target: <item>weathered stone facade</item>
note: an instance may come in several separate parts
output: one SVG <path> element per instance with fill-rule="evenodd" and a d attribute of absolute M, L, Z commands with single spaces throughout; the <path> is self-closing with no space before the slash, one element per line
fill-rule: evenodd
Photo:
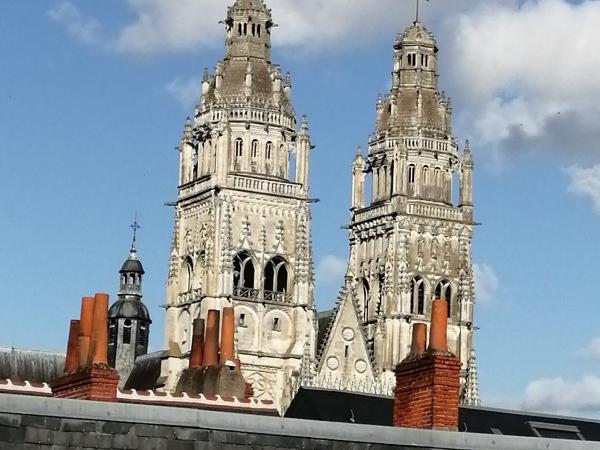
<path fill-rule="evenodd" d="M 450 101 L 438 90 L 438 48 L 433 35 L 417 21 L 400 34 L 396 42 L 391 93 L 377 100 L 376 130 L 369 140 L 368 154 L 364 157 L 360 148 L 354 160 L 350 236 L 350 258 L 345 282 L 320 355 L 317 385 L 353 390 L 391 391 L 395 385 L 393 369 L 409 353 L 411 330 L 414 323 L 429 323 L 431 301 L 437 298 L 447 299 L 449 306 L 448 340 L 450 349 L 461 360 L 463 383 L 472 347 L 474 290 L 471 250 L 473 225 L 472 186 L 473 164 L 468 144 L 462 153 L 452 133 Z M 368 175 L 371 186 L 371 199 L 366 198 Z"/>
<path fill-rule="evenodd" d="M 236 348 L 244 376 L 252 385 L 257 398 L 274 400 L 284 405 L 289 401 L 291 389 L 301 370 L 302 361 L 314 361 L 316 329 L 314 317 L 312 251 L 311 247 L 308 172 L 311 147 L 308 125 L 304 118 L 298 130 L 292 102 L 291 78 L 270 62 L 271 14 L 262 0 L 237 0 L 229 10 L 225 22 L 227 33 L 225 58 L 219 62 L 213 75 L 205 71 L 202 86 L 202 97 L 193 120 L 186 123 L 180 147 L 180 176 L 168 283 L 166 337 L 168 357 L 163 366 L 163 379 L 168 390 L 174 389 L 181 371 L 187 367 L 191 345 L 192 323 L 195 318 L 206 318 L 208 310 L 234 306 L 236 319 Z"/>

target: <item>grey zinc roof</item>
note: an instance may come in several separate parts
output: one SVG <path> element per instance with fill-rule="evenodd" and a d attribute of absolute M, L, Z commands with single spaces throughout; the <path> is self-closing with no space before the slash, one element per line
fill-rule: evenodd
<path fill-rule="evenodd" d="M 124 263 L 119 273 L 123 273 L 130 272 L 143 274 L 145 273 L 141 262 L 137 259 L 132 258 L 128 258 Z"/>
<path fill-rule="evenodd" d="M 0 347 L 0 379 L 8 379 L 26 381 L 37 383 L 50 382 L 62 375 L 64 369 L 65 359 L 65 354 Z"/>
<path fill-rule="evenodd" d="M 117 300 L 109 309 L 109 319 L 123 318 L 141 320 L 151 322 L 150 315 L 147 308 L 144 303 L 139 300 L 126 298 Z"/>

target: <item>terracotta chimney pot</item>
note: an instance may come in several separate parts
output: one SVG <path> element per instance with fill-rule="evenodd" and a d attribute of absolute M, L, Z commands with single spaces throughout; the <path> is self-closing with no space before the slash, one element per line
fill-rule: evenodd
<path fill-rule="evenodd" d="M 92 365 L 108 366 L 108 315 L 109 295 L 101 293 L 95 295 L 94 310 L 94 318 L 92 331 L 91 352 L 89 359 Z"/>
<path fill-rule="evenodd" d="M 204 350 L 203 361 L 202 366 L 219 366 L 219 340 L 220 318 L 220 311 L 216 310 L 209 310 L 208 313 L 206 323 L 206 330 Z"/>
<path fill-rule="evenodd" d="M 204 341 L 205 323 L 204 319 L 196 319 L 194 321 L 191 353 L 189 367 L 192 368 L 197 368 L 202 367 L 203 358 L 204 350 Z"/>
<path fill-rule="evenodd" d="M 234 307 L 224 307 L 223 310 L 222 329 L 221 334 L 220 359 L 220 365 L 224 365 L 228 361 L 233 361 L 235 357 L 234 346 L 235 320 L 234 311 Z"/>
<path fill-rule="evenodd" d="M 448 352 L 447 336 L 448 308 L 447 300 L 439 299 L 432 302 L 432 307 L 431 324 L 429 346 L 428 350 L 433 351 Z"/>
<path fill-rule="evenodd" d="M 70 324 L 70 328 L 68 340 L 67 350 L 64 373 L 66 374 L 76 372 L 79 366 L 79 332 L 80 320 L 71 320 Z"/>
<path fill-rule="evenodd" d="M 427 332 L 427 325 L 422 323 L 416 323 L 413 325 L 411 349 L 410 354 L 413 355 L 420 355 L 424 353 L 426 348 Z"/>
<path fill-rule="evenodd" d="M 83 297 L 81 305 L 81 309 L 79 331 L 78 337 L 79 345 L 78 344 L 79 352 L 79 357 L 78 368 L 81 369 L 87 367 L 88 363 L 91 337 L 93 325 L 94 305 L 95 297 Z"/>

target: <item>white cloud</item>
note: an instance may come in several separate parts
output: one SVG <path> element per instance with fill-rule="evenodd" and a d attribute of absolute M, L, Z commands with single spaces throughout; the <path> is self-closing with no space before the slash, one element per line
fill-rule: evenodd
<path fill-rule="evenodd" d="M 328 284 L 333 283 L 341 283 L 344 275 L 346 274 L 347 264 L 346 260 L 333 255 L 326 255 L 319 262 L 316 269 L 316 276 L 319 282 Z"/>
<path fill-rule="evenodd" d="M 566 169 L 569 179 L 569 191 L 577 195 L 589 198 L 591 200 L 595 210 L 600 214 L 600 164 L 588 168 L 575 166 Z"/>
<path fill-rule="evenodd" d="M 600 53 L 595 50 L 596 44 L 600 39 L 600 2 L 588 0 L 573 5 L 566 0 L 528 0 L 522 4 L 498 2 L 483 2 L 479 8 L 461 14 L 455 25 L 455 33 L 450 51 L 452 82 L 466 101 L 465 123 L 473 123 L 471 132 L 482 147 L 496 147 L 496 151 L 511 150 L 517 151 L 528 150 L 559 151 L 571 158 L 578 158 L 583 153 L 600 159 L 600 129 L 596 126 L 600 119 L 600 106 L 596 100 L 600 94 L 600 79 L 590 75 L 600 72 Z"/>
<path fill-rule="evenodd" d="M 525 390 L 523 404 L 523 409 L 529 411 L 537 411 L 558 414 L 581 415 L 600 415 L 600 378 L 595 376 L 586 375 L 577 381 L 567 381 L 562 378 L 546 379 L 536 380 L 528 384 Z"/>
<path fill-rule="evenodd" d="M 310 52 L 319 52 L 335 50 L 350 51 L 358 44 L 372 41 L 376 37 L 399 31 L 414 18 L 414 3 L 394 0 L 379 0 L 376 8 L 369 2 L 362 0 L 266 0 L 272 10 L 274 21 L 280 26 L 274 30 L 273 45 L 280 47 L 290 47 Z M 234 0 L 127 0 L 136 18 L 120 31 L 115 48 L 122 52 L 146 55 L 169 52 L 181 52 L 222 45 L 224 37 L 223 26 L 217 23 L 225 18 L 227 8 Z M 446 17 L 452 12 L 470 9 L 482 0 L 455 0 L 451 2 L 433 2 L 422 8 L 425 21 Z"/>
<path fill-rule="evenodd" d="M 200 96 L 200 76 L 195 76 L 187 79 L 178 78 L 171 81 L 165 87 L 165 92 L 177 100 L 185 110 L 190 110 L 198 103 Z"/>
<path fill-rule="evenodd" d="M 493 268 L 487 264 L 483 263 L 481 264 L 473 264 L 473 268 L 475 280 L 476 297 L 479 302 L 485 304 L 492 303 L 496 298 L 499 287 L 499 279 Z"/>
<path fill-rule="evenodd" d="M 86 44 L 93 45 L 101 44 L 102 40 L 100 35 L 101 31 L 101 26 L 99 21 L 95 19 L 82 14 L 73 3 L 65 0 L 58 4 L 54 7 L 47 11 L 47 15 L 53 20 L 63 24 L 70 35 Z"/>
<path fill-rule="evenodd" d="M 577 353 L 578 355 L 587 359 L 593 360 L 600 361 L 600 337 L 595 337 L 587 346 L 581 349 Z"/>

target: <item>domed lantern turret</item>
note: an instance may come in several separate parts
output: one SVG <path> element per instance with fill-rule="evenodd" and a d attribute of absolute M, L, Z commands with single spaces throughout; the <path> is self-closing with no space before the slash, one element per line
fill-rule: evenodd
<path fill-rule="evenodd" d="M 149 338 L 149 328 L 152 321 L 147 308 L 142 301 L 142 279 L 145 272 L 137 254 L 136 243 L 136 232 L 139 227 L 136 220 L 132 226 L 135 231 L 129 256 L 123 264 L 119 272 L 120 276 L 120 283 L 118 299 L 109 309 L 109 364 L 120 373 L 120 387 L 124 386 L 134 366 L 136 358 L 147 353 Z"/>

